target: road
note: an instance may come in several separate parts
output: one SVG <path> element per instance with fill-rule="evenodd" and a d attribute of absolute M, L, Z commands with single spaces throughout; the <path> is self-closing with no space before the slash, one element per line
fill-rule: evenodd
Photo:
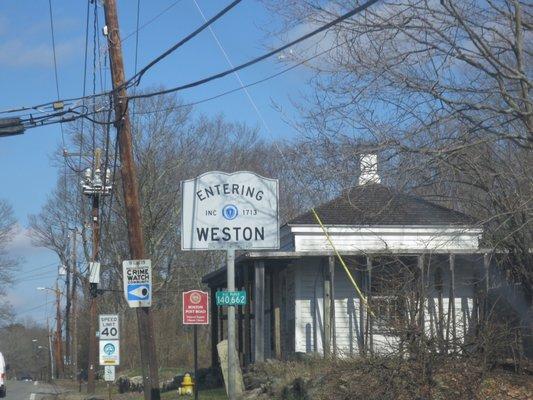
<path fill-rule="evenodd" d="M 7 394 L 6 400 L 44 400 L 53 399 L 55 394 L 57 394 L 57 389 L 51 385 L 39 382 L 14 381 L 10 380 L 6 382 Z"/>

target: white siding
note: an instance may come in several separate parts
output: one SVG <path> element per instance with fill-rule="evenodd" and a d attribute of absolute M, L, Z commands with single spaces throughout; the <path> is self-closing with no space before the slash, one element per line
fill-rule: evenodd
<path fill-rule="evenodd" d="M 446 227 L 363 227 L 351 226 L 349 227 L 328 227 L 328 233 L 337 250 L 342 251 L 385 250 L 419 250 L 438 249 L 442 250 L 457 249 L 478 249 L 480 229 L 462 229 Z M 331 250 L 331 246 L 321 228 L 314 226 L 301 227 L 293 226 L 289 228 L 292 232 L 295 251 L 308 251 Z M 286 234 L 283 242 L 290 248 L 289 244 L 293 244 Z"/>
<path fill-rule="evenodd" d="M 294 265 L 294 290 L 295 298 L 294 303 L 295 351 L 307 353 L 314 352 L 323 353 L 323 263 L 326 259 L 312 258 L 305 258 L 297 261 Z M 343 268 L 336 264 L 335 273 L 335 322 L 337 353 L 342 356 L 354 356 L 359 354 L 359 350 L 362 343 L 361 335 L 365 312 L 356 293 Z M 457 258 L 455 277 L 456 283 L 455 294 L 456 338 L 463 340 L 471 327 L 474 288 L 470 285 L 465 283 L 472 279 L 473 269 L 470 260 Z M 430 279 L 425 308 L 425 330 L 427 335 L 436 334 L 435 322 L 439 316 L 437 291 L 433 288 L 434 266 L 429 273 Z M 398 349 L 398 338 L 390 335 L 373 333 L 373 348 L 376 353 L 386 353 Z M 448 269 L 443 268 L 443 319 L 447 320 L 449 299 L 450 274 Z M 454 336 L 450 332 L 450 339 Z"/>
<path fill-rule="evenodd" d="M 358 355 L 362 338 L 362 327 L 364 312 L 362 312 L 362 305 L 359 298 L 355 294 L 354 288 L 348 279 L 344 270 L 340 266 L 336 265 L 335 269 L 334 280 L 335 304 L 335 326 L 337 353 L 340 355 L 353 356 Z"/>
<path fill-rule="evenodd" d="M 298 262 L 295 266 L 295 292 L 296 296 L 295 307 L 295 351 L 307 353 L 314 352 L 323 352 L 323 290 L 324 280 L 321 260 L 317 258 L 309 258 Z M 363 315 L 359 298 L 356 295 L 353 287 L 340 267 L 336 265 L 335 274 L 335 323 L 337 352 L 341 355 L 358 355 L 361 337 L 361 327 Z"/>
<path fill-rule="evenodd" d="M 307 259 L 300 259 L 295 265 L 295 351 L 307 353 L 314 352 L 321 352 L 322 348 L 323 318 L 322 320 L 323 304 L 323 274 L 319 259 L 305 258 Z"/>

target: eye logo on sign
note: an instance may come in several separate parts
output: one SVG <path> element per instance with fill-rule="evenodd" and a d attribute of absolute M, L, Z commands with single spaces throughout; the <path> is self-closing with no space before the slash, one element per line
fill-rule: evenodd
<path fill-rule="evenodd" d="M 222 214 L 224 218 L 228 220 L 232 220 L 236 218 L 238 214 L 238 210 L 237 207 L 231 204 L 224 206 L 224 208 L 222 210 Z"/>
<path fill-rule="evenodd" d="M 109 343 L 104 346 L 104 353 L 108 355 L 109 356 L 115 353 L 115 346 L 113 344 Z"/>
<path fill-rule="evenodd" d="M 148 299 L 150 293 L 149 286 L 148 284 L 132 284 L 134 285 L 129 285 L 128 289 L 128 300 L 144 300 Z"/>

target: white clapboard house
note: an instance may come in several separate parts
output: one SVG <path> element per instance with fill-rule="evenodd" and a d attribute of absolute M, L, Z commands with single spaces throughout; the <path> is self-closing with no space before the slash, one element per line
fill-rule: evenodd
<path fill-rule="evenodd" d="M 412 195 L 400 193 L 381 184 L 376 169 L 375 156 L 363 156 L 359 184 L 330 201 L 315 208 L 354 280 L 368 301 L 368 309 L 361 300 L 344 267 L 334 253 L 323 230 L 310 210 L 281 226 L 281 245 L 279 250 L 244 252 L 236 258 L 237 288 L 249 292 L 249 305 L 237 309 L 237 346 L 242 364 L 273 358 L 286 359 L 297 353 L 328 353 L 340 356 L 353 356 L 370 352 L 386 352 L 398 350 L 410 336 L 422 333 L 434 339 L 436 344 L 465 341 L 475 328 L 480 311 L 481 293 L 488 288 L 488 273 L 491 260 L 488 250 L 479 249 L 482 230 L 473 219 L 464 214 L 441 206 Z M 216 363 L 216 343 L 225 338 L 227 329 L 225 310 L 214 305 L 215 292 L 226 288 L 226 270 L 222 268 L 205 276 L 204 281 L 211 289 L 212 362 Z"/>

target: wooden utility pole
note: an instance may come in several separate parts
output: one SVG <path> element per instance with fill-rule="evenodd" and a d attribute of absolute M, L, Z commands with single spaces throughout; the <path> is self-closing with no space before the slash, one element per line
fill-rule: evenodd
<path fill-rule="evenodd" d="M 73 240 L 71 254 L 72 275 L 71 284 L 71 295 L 70 293 L 71 301 L 71 348 L 70 352 L 71 356 L 71 372 L 73 376 L 73 379 L 77 379 L 78 373 L 78 360 L 77 353 L 78 349 L 77 336 L 77 292 L 76 288 L 77 280 L 77 229 L 72 229 L 73 236 Z"/>
<path fill-rule="evenodd" d="M 90 324 L 89 331 L 89 342 L 88 373 L 87 394 L 95 394 L 96 355 L 97 350 L 96 329 L 97 307 L 97 284 L 93 283 L 90 283 L 90 299 L 89 320 Z M 92 209 L 91 213 L 92 219 L 92 243 L 93 247 L 92 252 L 92 262 L 98 262 L 99 258 L 99 239 L 100 235 L 99 212 L 99 198 L 100 194 L 97 191 L 92 194 Z M 93 175 L 100 167 L 100 149 L 96 149 L 94 158 Z"/>
<path fill-rule="evenodd" d="M 63 361 L 62 340 L 62 336 L 61 305 L 60 297 L 61 293 L 58 285 L 58 281 L 56 280 L 55 294 L 56 296 L 56 339 L 55 337 L 56 345 L 56 377 L 59 378 L 62 376 L 63 368 Z"/>
<path fill-rule="evenodd" d="M 65 314 L 64 318 L 65 322 L 65 358 L 67 366 L 67 375 L 70 375 L 71 363 L 71 312 L 72 311 L 71 304 L 70 287 L 71 289 L 71 258 L 65 264 L 66 269 L 65 282 Z"/>
<path fill-rule="evenodd" d="M 131 125 L 127 109 L 127 93 L 124 85 L 125 77 L 117 12 L 115 0 L 104 0 L 105 21 L 107 26 L 108 35 L 107 35 L 113 87 L 113 99 L 116 120 L 115 125 L 117 130 L 121 165 L 121 173 L 129 241 L 131 259 L 138 260 L 147 258 L 145 250 L 135 164 L 133 155 Z M 152 315 L 149 307 L 136 308 L 137 315 L 145 400 L 159 400 L 160 396 L 156 350 Z"/>

